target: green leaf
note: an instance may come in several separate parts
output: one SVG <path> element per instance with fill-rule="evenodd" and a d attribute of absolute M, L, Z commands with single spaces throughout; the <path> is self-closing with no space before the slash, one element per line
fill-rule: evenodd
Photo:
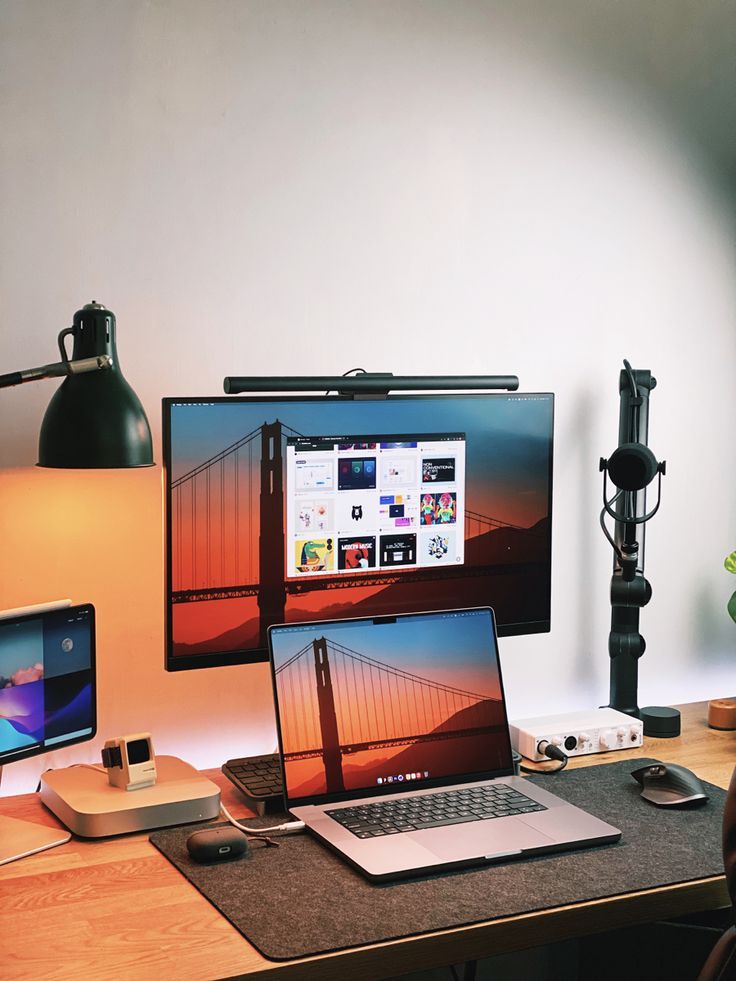
<path fill-rule="evenodd" d="M 732 573 L 736 574 L 736 550 L 729 555 L 725 558 L 724 563 L 726 570 Z"/>
<path fill-rule="evenodd" d="M 729 601 L 727 607 L 729 613 L 732 619 L 736 622 L 736 592 L 734 592 Z"/>

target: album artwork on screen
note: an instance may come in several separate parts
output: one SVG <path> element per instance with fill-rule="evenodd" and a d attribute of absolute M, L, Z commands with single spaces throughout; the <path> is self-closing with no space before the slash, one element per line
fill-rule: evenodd
<path fill-rule="evenodd" d="M 553 404 L 552 394 L 493 394 L 479 395 L 392 396 L 381 400 L 355 400 L 344 397 L 164 399 L 163 427 L 166 480 L 167 616 L 167 668 L 173 669 L 265 659 L 270 624 L 490 605 L 495 608 L 499 635 L 549 630 Z"/>

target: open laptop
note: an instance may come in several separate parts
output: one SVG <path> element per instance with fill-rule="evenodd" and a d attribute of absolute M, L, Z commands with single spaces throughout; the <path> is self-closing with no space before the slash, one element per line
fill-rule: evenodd
<path fill-rule="evenodd" d="M 388 880 L 542 853 L 613 842 L 622 836 L 618 829 L 513 774 L 512 755 L 500 669 L 493 610 L 481 608 L 271 626 L 268 632 L 286 805 L 291 814 L 372 881 Z"/>

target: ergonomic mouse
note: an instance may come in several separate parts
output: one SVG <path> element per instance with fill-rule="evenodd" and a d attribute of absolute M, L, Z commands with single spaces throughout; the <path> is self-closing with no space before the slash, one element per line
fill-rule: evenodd
<path fill-rule="evenodd" d="M 632 771 L 631 775 L 642 787 L 641 796 L 655 805 L 663 807 L 674 806 L 691 806 L 705 803 L 709 798 L 699 778 L 685 767 L 675 764 L 653 763 Z"/>

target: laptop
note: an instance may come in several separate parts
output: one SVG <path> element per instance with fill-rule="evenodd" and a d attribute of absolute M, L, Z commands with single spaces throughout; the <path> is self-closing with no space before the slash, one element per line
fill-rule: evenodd
<path fill-rule="evenodd" d="M 621 831 L 514 773 L 493 609 L 478 608 L 270 626 L 268 635 L 287 811 L 306 825 L 309 831 L 372 881 L 384 881 L 618 841 Z"/>

